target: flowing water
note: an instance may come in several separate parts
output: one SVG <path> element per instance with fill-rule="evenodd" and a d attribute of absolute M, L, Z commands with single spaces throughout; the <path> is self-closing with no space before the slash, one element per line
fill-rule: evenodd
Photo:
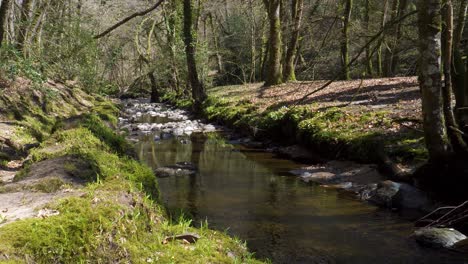
<path fill-rule="evenodd" d="M 220 134 L 205 135 L 195 133 L 185 139 L 172 138 L 155 142 L 151 135 L 141 137 L 137 147 L 139 158 L 154 168 L 171 165 L 180 162 L 191 162 L 197 166 L 199 171 L 195 176 L 162 178 L 158 180 L 164 204 L 173 215 L 182 212 L 195 220 L 195 224 L 207 220 L 211 228 L 223 230 L 246 241 L 249 249 L 260 259 L 268 258 L 274 263 L 457 263 L 468 263 L 463 257 L 451 252 L 434 250 L 420 247 L 409 237 L 414 230 L 412 222 L 405 216 L 358 201 L 350 194 L 302 182 L 287 172 L 302 166 L 291 161 L 276 158 L 273 154 L 227 143 Z M 152 122 L 163 122 L 168 120 L 152 119 Z"/>

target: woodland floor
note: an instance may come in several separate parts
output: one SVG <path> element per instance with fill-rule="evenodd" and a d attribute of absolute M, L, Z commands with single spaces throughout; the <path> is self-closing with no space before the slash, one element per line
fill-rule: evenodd
<path fill-rule="evenodd" d="M 338 81 L 333 83 L 328 87 L 301 100 L 305 95 L 319 88 L 328 81 L 309 81 L 289 83 L 271 87 L 263 87 L 263 83 L 257 83 L 242 85 L 216 87 L 209 90 L 213 95 L 240 101 L 245 100 L 249 101 L 257 106 L 262 110 L 279 108 L 283 106 L 300 105 L 309 105 L 316 110 L 320 110 L 333 107 L 344 108 L 348 111 L 355 112 L 385 110 L 391 112 L 392 118 L 397 118 L 417 121 L 421 121 L 421 102 L 418 82 L 416 77 L 397 77 L 393 78 L 385 78 L 361 80 L 343 81 Z"/>
<path fill-rule="evenodd" d="M 398 162 L 416 164 L 427 158 L 423 139 L 421 101 L 417 77 L 396 77 L 394 78 L 384 78 L 333 82 L 330 86 L 305 98 L 304 96 L 323 86 L 328 81 L 309 81 L 289 83 L 271 87 L 263 87 L 262 83 L 216 87 L 209 89 L 209 95 L 228 101 L 233 105 L 242 102 L 255 106 L 258 113 L 262 113 L 280 110 L 284 107 L 290 108 L 296 105 L 306 109 L 311 113 L 321 113 L 326 116 L 333 116 L 333 118 L 320 119 L 322 132 L 332 133 L 339 139 L 356 138 L 372 134 L 390 150 L 388 154 Z M 330 115 L 327 113 L 339 113 Z"/>

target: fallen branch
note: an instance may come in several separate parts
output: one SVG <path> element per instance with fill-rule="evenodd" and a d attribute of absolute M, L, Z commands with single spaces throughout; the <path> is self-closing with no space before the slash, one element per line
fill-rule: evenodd
<path fill-rule="evenodd" d="M 97 39 L 104 37 L 105 36 L 116 29 L 134 18 L 138 17 L 143 16 L 153 11 L 159 7 L 165 0 L 159 0 L 156 4 L 149 8 L 145 10 L 138 12 L 135 13 L 125 18 L 119 22 L 110 27 L 106 30 L 100 34 L 97 35 L 92 38 Z"/>

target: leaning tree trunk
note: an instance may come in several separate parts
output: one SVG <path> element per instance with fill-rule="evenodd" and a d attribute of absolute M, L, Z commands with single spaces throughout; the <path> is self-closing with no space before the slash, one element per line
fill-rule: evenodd
<path fill-rule="evenodd" d="M 444 105 L 444 114 L 447 126 L 448 136 L 451 145 L 456 153 L 461 153 L 466 151 L 466 145 L 459 131 L 459 127 L 455 119 L 452 106 L 452 75 L 451 71 L 452 59 L 452 50 L 453 28 L 453 6 L 451 0 L 446 0 L 442 11 L 443 17 L 442 48 L 442 52 L 444 75 L 443 97 Z"/>
<path fill-rule="evenodd" d="M 295 68 L 294 64 L 297 52 L 302 18 L 304 2 L 303 0 L 292 0 L 292 7 L 291 9 L 293 21 L 294 21 L 293 28 L 286 55 L 284 70 L 283 75 L 283 80 L 287 82 L 288 81 L 296 81 Z"/>
<path fill-rule="evenodd" d="M 184 24 L 184 37 L 187 66 L 189 82 L 192 89 L 192 96 L 194 100 L 194 104 L 195 110 L 200 110 L 201 104 L 207 97 L 204 86 L 200 80 L 199 80 L 196 62 L 195 56 L 196 54 L 196 43 L 193 36 L 194 32 L 192 28 L 193 26 L 193 16 L 192 5 L 191 0 L 184 0 L 183 4 Z"/>
<path fill-rule="evenodd" d="M 21 11 L 21 15 L 18 34 L 17 46 L 18 50 L 23 51 L 25 45 L 29 23 L 30 14 L 32 6 L 32 0 L 24 0 L 22 4 Z"/>
<path fill-rule="evenodd" d="M 351 0 L 344 0 L 344 5 L 343 24 L 342 33 L 341 54 L 342 74 L 343 79 L 348 80 L 352 79 L 351 78 L 350 74 L 349 59 L 349 27 L 351 15 L 353 1 Z"/>
<path fill-rule="evenodd" d="M 283 83 L 282 82 L 281 61 L 282 52 L 281 51 L 281 31 L 280 8 L 280 0 L 263 0 L 267 10 L 270 29 L 268 41 L 268 57 L 266 63 L 265 82 L 265 86 L 271 86 Z"/>
<path fill-rule="evenodd" d="M 11 0 L 3 0 L 0 9 L 0 47 L 1 47 L 4 37 L 5 33 L 6 25 L 10 3 L 8 2 Z"/>
<path fill-rule="evenodd" d="M 436 163 L 444 160 L 450 155 L 449 145 L 443 112 L 442 91 L 442 84 L 440 58 L 441 50 L 440 43 L 441 25 L 442 23 L 440 10 L 441 6 L 440 0 L 418 0 L 419 20 L 419 32 L 420 68 L 419 79 L 422 98 L 423 123 L 426 143 L 429 154 L 430 161 Z"/>

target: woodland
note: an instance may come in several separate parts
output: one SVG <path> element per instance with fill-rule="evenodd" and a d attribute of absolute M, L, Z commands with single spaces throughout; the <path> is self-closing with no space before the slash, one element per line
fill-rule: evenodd
<path fill-rule="evenodd" d="M 183 109 L 195 117 L 230 129 L 266 146 L 294 146 L 327 160 L 348 160 L 361 164 L 374 163 L 387 179 L 417 187 L 440 201 L 440 205 L 457 204 L 428 225 L 442 228 L 451 227 L 467 231 L 468 135 L 468 59 L 467 0 L 28 0 L 0 0 L 0 135 L 1 151 L 0 194 L 31 190 L 16 181 L 40 176 L 30 168 L 57 158 L 62 167 L 47 166 L 57 171 L 69 171 L 72 162 L 78 171 L 92 171 L 94 176 L 82 176 L 93 183 L 83 191 L 89 194 L 73 195 L 53 208 L 61 212 L 59 221 L 52 215 L 46 222 L 20 221 L 1 226 L 10 220 L 0 214 L 0 238 L 10 242 L 0 245 L 0 261 L 21 261 L 42 263 L 95 262 L 160 262 L 187 262 L 187 258 L 197 258 L 204 263 L 258 262 L 242 243 L 203 225 L 194 230 L 189 219 L 174 223 L 166 219 L 159 206 L 157 181 L 150 169 L 133 159 L 131 144 L 117 132 L 125 106 L 115 102 L 147 99 L 152 103 L 162 103 Z M 200 240 L 190 255 L 175 245 L 168 254 L 155 255 L 150 251 L 177 240 L 177 235 L 188 230 L 209 237 L 209 241 Z M 306 160 L 295 147 L 287 158 Z M 67 233 L 71 239 L 64 242 L 58 238 L 61 232 Z M 123 207 L 113 212 L 114 196 Z M 68 227 L 50 227 L 61 221 L 68 222 Z M 85 231 L 86 223 L 103 222 Z M 86 219 L 79 223 L 71 221 L 78 215 Z M 106 220 L 92 214 L 96 209 Z M 6 178 L 13 171 L 12 184 Z M 192 244 L 190 239 L 184 238 L 182 243 Z M 157 243 L 151 240 L 152 235 L 158 237 Z M 216 249 L 217 240 L 223 248 Z M 64 146 L 55 151 L 54 145 Z"/>

